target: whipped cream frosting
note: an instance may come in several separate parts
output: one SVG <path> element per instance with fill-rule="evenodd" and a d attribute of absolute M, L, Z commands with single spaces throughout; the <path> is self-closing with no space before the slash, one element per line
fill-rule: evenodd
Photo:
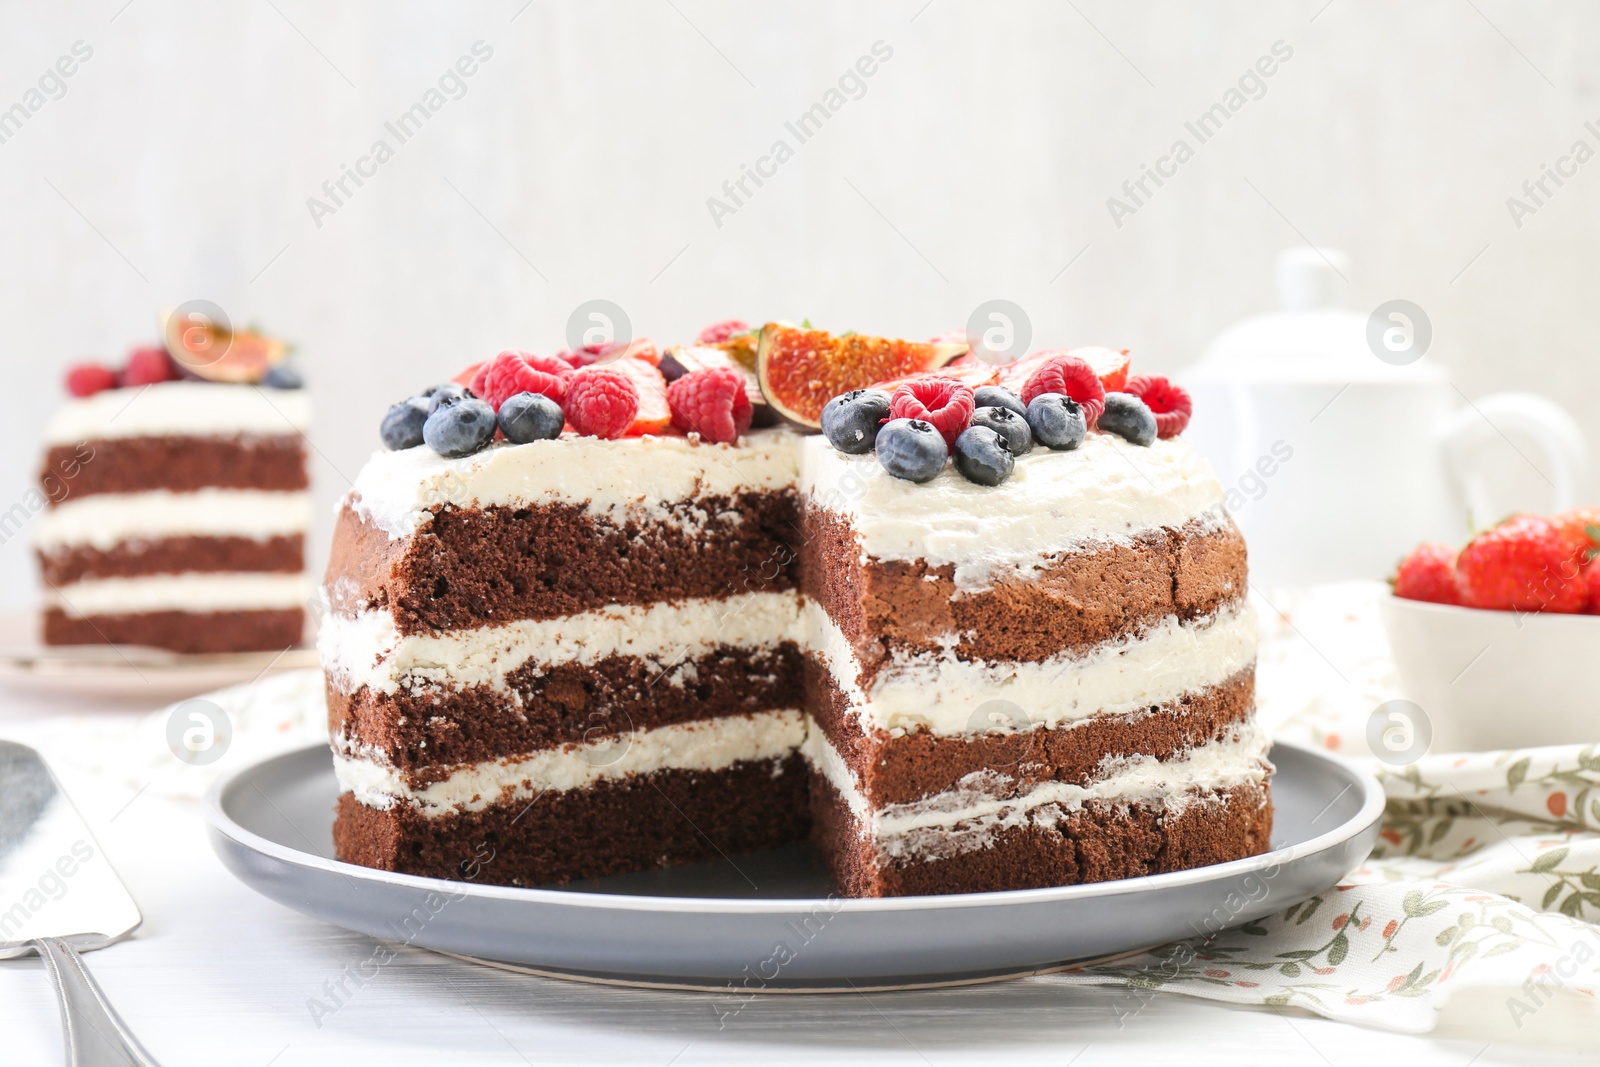
<path fill-rule="evenodd" d="M 668 769 L 719 770 L 741 762 L 780 761 L 800 747 L 807 727 L 803 713 L 788 709 L 677 724 L 545 750 L 520 759 L 481 762 L 458 767 L 446 779 L 414 789 L 372 749 L 352 746 L 343 738 L 334 738 L 336 776 L 342 791 L 351 793 L 365 806 L 386 810 L 398 802 L 406 802 L 430 818 L 457 810 L 480 811 L 494 803 L 533 799 L 545 792 L 585 788 L 605 780 Z"/>
<path fill-rule="evenodd" d="M 1194 747 L 1176 758 L 1163 761 L 1146 755 L 1106 757 L 1089 783 L 1041 782 L 1018 794 L 1014 778 L 994 770 L 978 771 L 963 778 L 956 788 L 920 801 L 874 808 L 860 790 L 849 767 L 813 723 L 801 749 L 808 763 L 843 797 L 863 833 L 889 858 L 913 855 L 925 860 L 986 847 L 1000 831 L 1034 824 L 1049 827 L 1088 804 L 1153 805 L 1172 813 L 1219 791 L 1264 782 L 1273 769 L 1267 757 L 1272 741 L 1254 721 L 1239 727 L 1229 738 Z"/>
<path fill-rule="evenodd" d="M 164 611 L 207 612 L 303 608 L 311 594 L 310 582 L 303 573 L 236 572 L 232 573 L 189 572 L 136 577 L 90 579 L 45 590 L 45 605 L 59 607 L 72 617 Z"/>
<path fill-rule="evenodd" d="M 1259 629 L 1253 608 L 1246 601 L 1207 618 L 1187 623 L 1172 615 L 1139 634 L 1104 643 L 1081 655 L 1060 655 L 1040 662 L 966 660 L 949 651 L 911 654 L 897 651 L 863 690 L 858 659 L 843 633 L 818 605 L 808 601 L 804 621 L 807 645 L 823 659 L 839 689 L 867 726 L 884 729 L 894 736 L 921 729 L 943 736 L 982 732 L 1003 732 L 1076 723 L 1093 716 L 1124 714 L 1161 704 L 1220 683 L 1254 664 Z"/>
<path fill-rule="evenodd" d="M 867 557 L 896 560 L 924 559 L 934 566 L 954 564 L 957 589 L 987 586 L 998 568 L 1037 565 L 1043 557 L 1085 542 L 1123 540 L 1154 527 L 1180 527 L 1197 518 L 1209 529 L 1227 526 L 1222 486 L 1198 452 L 1180 438 L 1160 440 L 1147 447 L 1135 446 L 1112 434 L 1089 433 L 1078 450 L 1057 453 L 1041 446 L 1017 458 L 1012 476 L 998 488 L 971 483 L 949 466 L 930 482 L 918 484 L 889 476 L 873 455 L 851 456 L 836 451 L 818 436 L 800 442 L 799 488 L 811 505 L 848 517 Z"/>
<path fill-rule="evenodd" d="M 311 402 L 307 390 L 282 390 L 242 385 L 177 380 L 138 387 L 106 390 L 62 405 L 51 417 L 44 434 L 47 447 L 89 440 L 163 436 L 283 435 L 303 433 L 311 423 Z"/>
<path fill-rule="evenodd" d="M 34 531 L 34 545 L 46 552 L 73 546 L 86 546 L 105 551 L 124 541 L 143 541 L 182 536 L 233 536 L 261 539 L 305 532 L 310 522 L 311 509 L 309 493 L 206 488 L 190 492 L 154 491 L 131 493 L 108 493 L 71 497 L 47 509 L 39 518 Z"/>
<path fill-rule="evenodd" d="M 514 446 L 502 441 L 466 458 L 446 459 L 425 446 L 374 454 L 358 474 L 349 500 L 354 508 L 395 539 L 408 536 L 430 517 L 433 508 L 446 504 L 464 508 L 536 505 L 555 502 L 583 504 L 619 523 L 631 518 L 653 521 L 674 521 L 678 516 L 667 506 L 705 496 L 785 489 L 795 484 L 795 435 L 783 430 L 750 433 L 737 445 L 705 443 L 680 437 L 647 437 L 610 440 L 568 434 L 553 440 Z"/>
<path fill-rule="evenodd" d="M 329 615 L 323 619 L 318 638 L 320 657 L 332 683 L 344 692 L 353 692 L 364 685 L 386 694 L 440 688 L 487 686 L 504 689 L 506 676 L 533 660 L 542 668 L 567 663 L 590 665 L 614 656 L 640 657 L 654 670 L 668 672 L 684 659 L 701 656 L 719 647 L 758 648 L 799 640 L 802 598 L 796 591 L 742 594 L 722 599 L 697 599 L 644 606 L 617 605 L 549 620 L 521 620 L 506 624 L 428 634 L 400 635 L 388 610 L 370 610 L 351 617 Z"/>

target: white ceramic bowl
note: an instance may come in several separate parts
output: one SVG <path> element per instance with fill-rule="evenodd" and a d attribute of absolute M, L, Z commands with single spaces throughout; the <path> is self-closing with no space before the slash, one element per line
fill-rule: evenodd
<path fill-rule="evenodd" d="M 1404 696 L 1422 709 L 1432 727 L 1432 754 L 1600 741 L 1600 616 L 1491 611 L 1420 602 L 1385 595 L 1381 609 Z"/>

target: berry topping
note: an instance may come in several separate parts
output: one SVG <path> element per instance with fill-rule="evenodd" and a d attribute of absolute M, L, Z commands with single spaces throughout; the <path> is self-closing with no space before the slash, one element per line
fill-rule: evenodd
<path fill-rule="evenodd" d="M 1401 562 L 1393 584 L 1394 595 L 1401 598 L 1442 604 L 1459 605 L 1462 599 L 1455 569 L 1455 551 L 1447 545 L 1435 543 L 1423 543 Z"/>
<path fill-rule="evenodd" d="M 441 408 L 458 403 L 463 400 L 472 398 L 473 394 L 463 387 L 452 382 L 446 382 L 431 388 L 427 393 L 423 394 L 427 399 L 429 416 Z"/>
<path fill-rule="evenodd" d="M 884 469 L 894 477 L 919 483 L 928 481 L 937 476 L 943 467 L 948 454 L 948 449 L 940 432 L 929 422 L 917 419 L 897 418 L 884 425 L 879 431 L 876 443 L 877 458 Z"/>
<path fill-rule="evenodd" d="M 840 452 L 856 455 L 872 452 L 882 423 L 889 418 L 891 398 L 887 392 L 875 389 L 849 391 L 833 398 L 824 408 L 821 415 L 822 432 L 831 445 Z"/>
<path fill-rule="evenodd" d="M 1014 465 L 1013 454 L 1000 434 L 988 426 L 972 425 L 957 438 L 954 453 L 954 466 L 968 480 L 981 485 L 994 486 L 1004 481 L 1012 472 Z M 1014 413 L 1008 413 L 1015 419 Z"/>
<path fill-rule="evenodd" d="M 563 431 L 564 414 L 556 402 L 543 394 L 524 392 L 509 397 L 501 404 L 496 417 L 497 425 L 506 439 L 516 444 L 556 438 Z"/>
<path fill-rule="evenodd" d="M 726 342 L 736 335 L 749 332 L 749 326 L 743 320 L 731 319 L 716 323 L 705 328 L 699 333 L 696 343 L 702 345 L 714 345 Z"/>
<path fill-rule="evenodd" d="M 567 384 L 573 374 L 572 367 L 560 358 L 540 356 L 519 350 L 508 350 L 500 353 L 480 367 L 471 383 L 472 392 L 496 409 L 509 397 L 521 392 L 533 392 L 548 396 L 559 405 L 564 399 Z"/>
<path fill-rule="evenodd" d="M 668 400 L 667 383 L 659 368 L 654 362 L 642 358 L 624 357 L 606 366 L 631 379 L 638 393 L 639 405 L 632 422 L 622 436 L 660 435 L 672 424 L 672 414 Z"/>
<path fill-rule="evenodd" d="M 180 376 L 166 350 L 158 346 L 136 348 L 130 354 L 118 379 L 123 387 L 133 387 L 175 380 Z M 267 372 L 269 376 L 276 366 Z"/>
<path fill-rule="evenodd" d="M 613 368 L 595 367 L 578 371 L 568 384 L 564 408 L 568 421 L 579 434 L 610 439 L 620 437 L 627 431 L 639 409 L 640 401 L 638 389 L 629 376 Z"/>
<path fill-rule="evenodd" d="M 104 390 L 117 388 L 117 374 L 109 368 L 96 364 L 83 363 L 71 367 L 65 377 L 65 385 L 69 393 L 75 397 L 87 397 Z"/>
<path fill-rule="evenodd" d="M 1563 561 L 1568 564 L 1568 572 L 1586 567 L 1600 552 L 1600 507 L 1589 506 L 1573 509 L 1550 519 L 1563 543 Z"/>
<path fill-rule="evenodd" d="M 944 439 L 947 448 L 952 447 L 956 438 L 968 427 L 974 408 L 974 394 L 972 388 L 956 380 L 938 377 L 926 377 L 903 383 L 894 389 L 891 399 L 890 418 L 921 420 L 931 423 Z"/>
<path fill-rule="evenodd" d="M 1087 432 L 1087 423 L 1082 406 L 1069 396 L 1057 393 L 1043 393 L 1032 400 L 1027 407 L 1026 419 L 1037 442 L 1055 450 L 1074 450 L 1080 445 Z"/>
<path fill-rule="evenodd" d="M 1582 574 L 1581 580 L 1586 590 L 1584 613 L 1592 615 L 1600 615 L 1600 566 L 1592 565 L 1585 568 Z"/>
<path fill-rule="evenodd" d="M 1124 391 L 1141 399 L 1156 417 L 1158 437 L 1165 439 L 1179 435 L 1187 426 L 1191 417 L 1193 408 L 1190 396 L 1184 389 L 1172 383 L 1165 377 L 1152 375 L 1136 375 L 1128 379 Z"/>
<path fill-rule="evenodd" d="M 429 415 L 429 400 L 423 396 L 417 396 L 397 403 L 388 410 L 381 424 L 380 434 L 383 443 L 390 451 L 411 448 L 424 443 L 423 427 Z"/>
<path fill-rule="evenodd" d="M 1586 584 L 1565 565 L 1564 546 L 1555 525 L 1545 518 L 1520 514 L 1480 534 L 1465 546 L 1456 559 L 1456 571 L 1465 606 L 1491 609 L 1570 613 L 1582 610 L 1586 596 Z"/>
<path fill-rule="evenodd" d="M 667 387 L 667 400 L 671 410 L 672 424 L 681 431 L 698 433 L 703 440 L 717 443 L 732 443 L 750 427 L 753 410 L 746 391 L 746 379 L 742 373 L 731 368 L 712 368 L 692 372 L 682 376 Z"/>
<path fill-rule="evenodd" d="M 1137 446 L 1149 446 L 1157 439 L 1158 427 L 1156 417 L 1145 403 L 1137 397 L 1127 393 L 1113 392 L 1105 394 L 1104 409 L 1098 420 L 1097 427 L 1099 431 L 1118 435 Z"/>
<path fill-rule="evenodd" d="M 270 388 L 290 390 L 303 388 L 304 380 L 300 373 L 288 365 L 280 363 L 269 369 L 263 381 L 264 385 Z"/>
<path fill-rule="evenodd" d="M 1027 407 L 1012 390 L 1003 386 L 988 385 L 977 388 L 974 395 L 975 408 L 998 407 L 1010 409 L 1020 416 L 1026 416 Z"/>
<path fill-rule="evenodd" d="M 1091 365 L 1082 358 L 1067 354 L 1060 354 L 1051 357 L 1038 366 L 1027 379 L 1021 395 L 1023 402 L 1029 404 L 1041 394 L 1061 394 L 1075 399 L 1082 408 L 1087 425 L 1091 427 L 1095 426 L 1104 408 L 1105 388 Z"/>
<path fill-rule="evenodd" d="M 477 452 L 489 444 L 497 430 L 495 410 L 482 400 L 468 397 L 438 408 L 426 418 L 423 428 L 423 439 L 432 450 L 447 458 L 458 458 Z"/>
<path fill-rule="evenodd" d="M 971 427 L 985 427 L 995 432 L 1004 441 L 1008 451 L 1014 456 L 1025 454 L 1034 447 L 1033 433 L 1025 417 L 1009 407 L 989 406 L 978 408 L 973 412 Z"/>

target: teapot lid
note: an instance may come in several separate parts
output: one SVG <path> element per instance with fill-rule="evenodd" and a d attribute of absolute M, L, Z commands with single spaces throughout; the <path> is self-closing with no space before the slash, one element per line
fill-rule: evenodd
<path fill-rule="evenodd" d="M 1301 247 L 1280 251 L 1275 265 L 1280 310 L 1246 318 L 1221 331 L 1205 349 L 1191 377 L 1196 379 L 1261 380 L 1371 380 L 1392 381 L 1398 378 L 1432 377 L 1441 372 L 1423 359 L 1400 367 L 1379 360 L 1367 342 L 1368 316 L 1339 305 L 1349 288 L 1348 257 L 1340 251 Z"/>

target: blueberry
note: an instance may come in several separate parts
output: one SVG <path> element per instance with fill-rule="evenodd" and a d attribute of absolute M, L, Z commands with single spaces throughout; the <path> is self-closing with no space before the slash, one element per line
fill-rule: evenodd
<path fill-rule="evenodd" d="M 492 440 L 496 429 L 495 411 L 484 401 L 466 397 L 440 407 L 427 417 L 422 431 L 428 447 L 446 458 L 458 458 L 481 450 Z"/>
<path fill-rule="evenodd" d="M 281 363 L 273 366 L 269 369 L 263 379 L 263 384 L 270 388 L 291 390 L 303 388 L 304 382 L 302 376 L 290 366 Z"/>
<path fill-rule="evenodd" d="M 864 454 L 873 450 L 883 420 L 889 415 L 890 394 L 881 390 L 868 389 L 851 391 L 836 396 L 828 402 L 821 414 L 821 427 L 826 438 L 835 449 L 846 454 Z"/>
<path fill-rule="evenodd" d="M 954 463 L 958 471 L 971 482 L 988 486 L 998 485 L 1011 475 L 1014 465 L 1014 458 L 1003 437 L 997 431 L 986 426 L 974 425 L 963 431 L 956 441 L 954 453 Z"/>
<path fill-rule="evenodd" d="M 884 469 L 894 477 L 920 483 L 929 481 L 941 472 L 948 454 L 943 436 L 927 421 L 901 418 L 892 420 L 883 426 L 878 433 L 876 443 L 877 458 Z"/>
<path fill-rule="evenodd" d="M 386 448 L 396 450 L 414 447 L 424 442 L 423 427 L 428 415 L 428 401 L 421 396 L 409 398 L 390 407 L 383 420 L 380 429 L 381 438 Z"/>
<path fill-rule="evenodd" d="M 981 386 L 974 392 L 974 404 L 976 408 L 993 407 L 1006 408 L 1025 418 L 1027 411 L 1026 407 L 1015 393 L 1009 389 L 1001 386 Z"/>
<path fill-rule="evenodd" d="M 529 392 L 513 394 L 503 402 L 497 415 L 498 427 L 507 439 L 518 444 L 551 439 L 560 435 L 564 422 L 563 412 L 557 403 L 545 395 Z"/>
<path fill-rule="evenodd" d="M 1032 431 L 1023 415 L 1006 406 L 976 407 L 971 419 L 971 425 L 986 427 L 997 433 L 1006 444 L 1008 451 L 1014 456 L 1026 453 L 1034 447 Z"/>
<path fill-rule="evenodd" d="M 1045 393 L 1036 397 L 1028 405 L 1026 418 L 1036 440 L 1054 450 L 1072 450 L 1080 445 L 1087 431 L 1087 423 L 1081 407 L 1075 400 L 1063 394 Z"/>
<path fill-rule="evenodd" d="M 1106 394 L 1104 411 L 1099 418 L 1097 428 L 1104 432 L 1115 434 L 1136 445 L 1149 447 L 1157 438 L 1158 428 L 1154 414 L 1140 398 L 1126 393 L 1112 392 Z"/>
<path fill-rule="evenodd" d="M 425 398 L 429 398 L 442 389 L 460 389 L 461 387 L 456 383 L 452 381 L 439 383 L 422 390 L 418 395 Z"/>
<path fill-rule="evenodd" d="M 447 382 L 430 388 L 426 393 L 422 394 L 428 400 L 428 412 L 430 416 L 442 407 L 452 405 L 471 398 L 472 394 L 465 388 L 453 382 Z"/>

